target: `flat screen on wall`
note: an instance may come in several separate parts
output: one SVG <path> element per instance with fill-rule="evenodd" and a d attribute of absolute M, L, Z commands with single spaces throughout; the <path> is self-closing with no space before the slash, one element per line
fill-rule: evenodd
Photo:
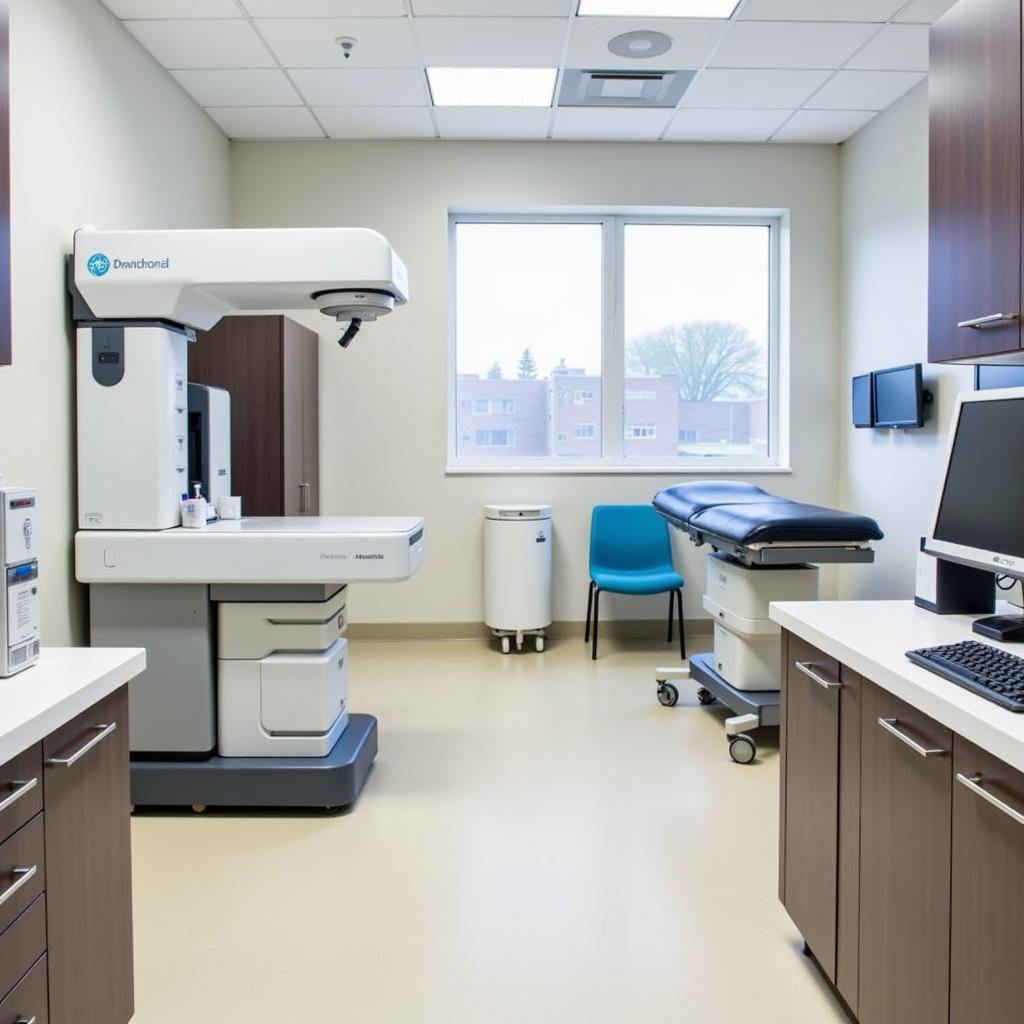
<path fill-rule="evenodd" d="M 852 397 L 853 425 L 857 428 L 869 428 L 875 425 L 874 416 L 872 378 L 871 373 L 852 378 Z"/>
<path fill-rule="evenodd" d="M 977 365 L 975 369 L 975 390 L 985 390 L 1024 387 L 1024 366 L 1014 365 Z"/>
<path fill-rule="evenodd" d="M 924 422 L 924 396 L 921 363 L 874 372 L 873 377 L 875 427 L 912 428 L 922 427 Z"/>

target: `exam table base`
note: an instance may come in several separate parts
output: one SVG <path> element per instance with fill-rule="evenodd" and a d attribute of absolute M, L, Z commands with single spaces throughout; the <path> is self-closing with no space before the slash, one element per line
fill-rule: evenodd
<path fill-rule="evenodd" d="M 291 808 L 298 807 L 336 809 L 353 804 L 359 796 L 378 750 L 377 720 L 371 715 L 351 714 L 347 727 L 330 753 L 324 758 L 288 757 L 212 757 L 201 760 L 133 760 L 131 764 L 131 802 L 136 807 L 230 807 Z"/>

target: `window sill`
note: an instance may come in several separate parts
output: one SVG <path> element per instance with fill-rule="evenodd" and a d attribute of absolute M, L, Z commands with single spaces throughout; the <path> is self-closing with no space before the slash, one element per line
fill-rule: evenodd
<path fill-rule="evenodd" d="M 450 465 L 446 467 L 445 475 L 450 476 L 601 476 L 634 475 L 674 477 L 684 476 L 721 477 L 766 475 L 790 475 L 793 471 L 791 466 L 778 466 L 731 464 L 720 464 L 715 465 L 657 466 L 546 465 L 536 466 L 512 465 L 508 466 Z"/>

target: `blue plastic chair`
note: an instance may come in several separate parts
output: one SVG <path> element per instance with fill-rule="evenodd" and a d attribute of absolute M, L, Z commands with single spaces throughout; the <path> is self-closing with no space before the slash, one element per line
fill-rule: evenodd
<path fill-rule="evenodd" d="M 673 602 L 677 602 L 681 658 L 686 659 L 682 593 L 684 579 L 674 568 L 667 524 L 651 505 L 597 505 L 593 510 L 591 527 L 589 568 L 590 576 L 585 642 L 591 642 L 591 622 L 593 623 L 592 658 L 597 659 L 599 608 L 599 596 L 602 591 L 633 595 L 669 593 L 668 642 L 673 640 Z"/>

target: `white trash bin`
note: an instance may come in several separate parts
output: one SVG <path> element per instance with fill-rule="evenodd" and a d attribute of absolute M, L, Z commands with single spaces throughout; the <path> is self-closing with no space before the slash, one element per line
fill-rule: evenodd
<path fill-rule="evenodd" d="M 524 637 L 533 635 L 537 652 L 544 650 L 546 628 L 551 624 L 552 540 L 551 505 L 486 505 L 485 509 L 484 540 L 485 623 L 500 640 L 503 654 L 509 653 L 513 637 L 518 650 L 522 649 Z"/>

